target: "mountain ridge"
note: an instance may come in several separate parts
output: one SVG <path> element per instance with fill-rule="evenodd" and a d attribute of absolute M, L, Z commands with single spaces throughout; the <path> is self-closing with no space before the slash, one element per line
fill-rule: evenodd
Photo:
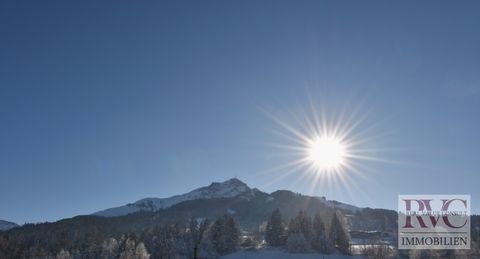
<path fill-rule="evenodd" d="M 168 208 L 181 202 L 200 199 L 225 198 L 233 197 L 253 191 L 247 184 L 236 178 L 232 178 L 223 182 L 212 182 L 210 185 L 198 188 L 186 193 L 165 198 L 144 198 L 132 203 L 122 206 L 110 208 L 93 213 L 93 215 L 108 217 L 112 217 L 121 216 L 141 211 L 152 211 L 152 212 Z"/>
<path fill-rule="evenodd" d="M 155 212 L 164 209 L 166 209 L 183 202 L 206 199 L 231 198 L 241 196 L 245 198 L 253 197 L 259 192 L 270 195 L 268 199 L 273 199 L 272 193 L 270 194 L 263 192 L 256 188 L 251 188 L 245 183 L 237 178 L 232 178 L 222 182 L 213 182 L 207 186 L 197 188 L 189 192 L 165 198 L 143 198 L 133 203 L 129 203 L 123 206 L 108 208 L 94 213 L 91 215 L 107 217 L 113 217 L 122 216 L 142 211 L 146 211 Z M 333 208 L 337 208 L 354 212 L 359 210 L 360 208 L 353 205 L 347 204 L 332 200 L 328 200 L 324 197 L 311 196 L 312 198 L 316 198 L 327 207 Z M 275 192 L 282 191 L 283 190 L 279 190 Z"/>
<path fill-rule="evenodd" d="M 9 230 L 13 228 L 19 227 L 19 225 L 13 222 L 2 220 L 0 220 L 0 231 L 5 231 Z"/>

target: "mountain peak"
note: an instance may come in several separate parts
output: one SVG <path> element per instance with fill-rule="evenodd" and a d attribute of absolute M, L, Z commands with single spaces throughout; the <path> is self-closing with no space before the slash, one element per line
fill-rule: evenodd
<path fill-rule="evenodd" d="M 189 193 L 194 195 L 198 194 L 206 198 L 219 198 L 234 197 L 251 190 L 249 186 L 243 182 L 236 178 L 232 178 L 223 182 L 213 182 L 207 187 L 203 187 L 196 189 Z"/>
<path fill-rule="evenodd" d="M 246 185 L 245 183 L 238 179 L 239 178 L 234 177 L 234 178 L 229 179 L 223 182 L 224 183 L 231 184 L 229 183 L 233 184 Z"/>
<path fill-rule="evenodd" d="M 215 186 L 221 186 L 225 188 L 238 188 L 246 190 L 250 189 L 250 187 L 248 185 L 237 178 L 232 178 L 222 182 L 212 182 L 210 186 L 208 187 Z"/>
<path fill-rule="evenodd" d="M 238 196 L 251 191 L 249 186 L 237 178 L 232 178 L 223 182 L 212 182 L 209 186 L 197 188 L 192 191 L 187 193 L 166 198 L 144 198 L 134 203 L 123 206 L 100 211 L 94 214 L 95 215 L 108 217 L 125 215 L 140 211 L 157 211 L 161 209 L 165 209 L 175 205 L 181 202 L 200 199 L 230 198 Z"/>

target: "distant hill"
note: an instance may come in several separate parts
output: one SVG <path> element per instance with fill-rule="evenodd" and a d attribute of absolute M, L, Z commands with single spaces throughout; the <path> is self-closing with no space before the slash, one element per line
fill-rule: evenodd
<path fill-rule="evenodd" d="M 7 221 L 1 220 L 0 221 L 0 231 L 6 231 L 19 226 L 15 223 Z"/>

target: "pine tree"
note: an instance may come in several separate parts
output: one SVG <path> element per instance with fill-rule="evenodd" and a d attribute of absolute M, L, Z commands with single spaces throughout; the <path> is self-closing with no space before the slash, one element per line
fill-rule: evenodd
<path fill-rule="evenodd" d="M 310 217 L 303 211 L 300 211 L 298 216 L 299 218 L 300 223 L 301 231 L 307 241 L 310 241 L 312 237 L 312 221 Z"/>
<path fill-rule="evenodd" d="M 229 251 L 234 251 L 237 249 L 239 241 L 239 234 L 240 234 L 233 217 L 227 216 L 226 218 L 225 216 L 226 222 L 225 221 L 226 238 L 227 244 L 229 248 Z"/>
<path fill-rule="evenodd" d="M 199 247 L 202 241 L 205 231 L 209 225 L 209 221 L 207 219 L 203 220 L 199 225 L 197 219 L 192 219 L 190 222 L 190 237 L 193 244 L 193 257 L 194 259 L 198 258 Z"/>
<path fill-rule="evenodd" d="M 344 254 L 349 254 L 350 238 L 350 236 L 346 228 L 344 221 L 344 215 L 338 209 L 333 216 L 330 228 L 330 233 L 329 238 L 331 243 L 336 249 Z"/>
<path fill-rule="evenodd" d="M 291 220 L 289 224 L 288 232 L 287 245 L 288 250 L 292 252 L 308 252 L 310 249 L 310 245 L 309 245 L 312 234 L 312 223 L 310 218 L 306 215 L 304 211 L 299 211 L 296 217 Z"/>
<path fill-rule="evenodd" d="M 161 227 L 158 231 L 158 235 L 155 240 L 155 247 L 156 251 L 154 251 L 156 256 L 158 256 L 161 258 L 172 258 L 177 253 L 175 243 L 175 236 L 177 231 L 175 227 L 176 226 L 172 226 L 168 225 L 168 226 Z"/>
<path fill-rule="evenodd" d="M 226 254 L 235 251 L 238 245 L 238 240 L 239 232 L 236 226 L 234 219 L 228 215 L 224 215 L 216 220 L 213 225 L 211 229 L 211 234 L 212 242 L 216 250 L 220 254 Z"/>
<path fill-rule="evenodd" d="M 313 220 L 313 225 L 311 245 L 314 250 L 320 253 L 328 253 L 329 251 L 329 247 L 327 239 L 326 231 L 324 223 L 320 214 L 316 213 Z"/>
<path fill-rule="evenodd" d="M 277 210 L 274 210 L 269 219 L 267 225 L 265 235 L 265 239 L 268 244 L 272 246 L 281 246 L 285 244 L 283 237 L 284 235 L 284 227 L 282 221 L 282 216 L 278 208 Z"/>
<path fill-rule="evenodd" d="M 312 234 L 312 223 L 311 218 L 306 215 L 304 211 L 299 211 L 299 212 L 296 217 L 291 220 L 289 224 L 289 234 L 292 233 L 302 233 L 307 241 L 311 240 Z"/>

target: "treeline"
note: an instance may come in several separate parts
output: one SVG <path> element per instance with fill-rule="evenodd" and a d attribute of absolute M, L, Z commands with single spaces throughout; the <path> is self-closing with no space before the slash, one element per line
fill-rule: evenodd
<path fill-rule="evenodd" d="M 60 259 L 81 258 L 129 259 L 164 258 L 175 258 L 180 255 L 187 258 L 214 257 L 235 251 L 238 246 L 240 233 L 234 219 L 228 215 L 224 215 L 212 222 L 207 219 L 192 219 L 185 227 L 179 224 L 161 225 L 134 233 L 102 239 L 100 232 L 94 232 L 76 239 L 74 234 L 69 237 L 68 232 L 59 232 L 58 236 L 50 233 L 37 233 L 33 235 L 14 235 L 13 239 L 8 233 L 0 234 L 0 258 L 56 258 Z"/>
<path fill-rule="evenodd" d="M 316 213 L 312 218 L 302 210 L 286 225 L 278 208 L 267 219 L 266 227 L 254 232 L 241 232 L 232 215 L 224 215 L 212 221 L 208 219 L 192 219 L 186 224 L 165 224 L 149 225 L 135 232 L 123 233 L 117 232 L 115 225 L 102 224 L 110 221 L 84 218 L 75 221 L 76 227 L 64 223 L 28 225 L 16 230 L 0 234 L 0 258 L 104 258 L 108 259 L 147 258 L 174 258 L 180 256 L 187 258 L 212 258 L 237 251 L 240 247 L 254 249 L 266 244 L 270 246 L 285 247 L 289 252 L 300 253 L 311 252 L 330 253 L 338 251 L 348 255 L 350 237 L 344 223 L 344 217 L 339 210 L 333 215 L 327 227 L 321 215 Z"/>
<path fill-rule="evenodd" d="M 346 226 L 344 216 L 340 210 L 336 211 L 331 218 L 328 230 L 326 227 L 323 219 L 321 215 L 317 213 L 312 218 L 303 211 L 300 211 L 297 216 L 290 220 L 287 226 L 284 226 L 281 214 L 279 210 L 275 210 L 269 218 L 265 232 L 265 241 L 271 246 L 275 246 L 286 247 L 289 252 L 300 253 L 317 252 L 327 254 L 337 251 L 346 254 L 350 254 L 350 236 Z"/>
<path fill-rule="evenodd" d="M 329 214 L 309 214 L 302 210 L 290 219 L 283 217 L 281 211 L 277 209 L 265 218 L 266 223 L 260 225 L 256 231 L 242 231 L 232 215 L 225 215 L 212 220 L 200 218 L 192 219 L 183 224 L 147 224 L 135 231 L 123 232 L 118 230 L 127 228 L 113 223 L 109 219 L 81 218 L 70 223 L 62 222 L 46 224 L 27 225 L 7 232 L 0 232 L 0 258 L 46 258 L 50 259 L 93 258 L 120 259 L 137 258 L 141 259 L 188 258 L 213 258 L 242 249 L 260 249 L 265 245 L 282 248 L 292 253 L 311 253 L 315 252 L 323 254 L 335 253 L 350 254 L 352 250 L 350 246 L 350 235 L 347 228 L 344 215 L 339 210 Z M 369 258 L 391 258 L 397 256 L 402 258 L 439 257 L 452 258 L 456 256 L 466 256 L 466 258 L 479 255 L 480 218 L 472 216 L 472 249 L 467 251 L 413 251 L 404 250 L 396 252 L 389 246 L 370 246 L 362 253 Z M 139 213 L 128 218 L 145 217 Z"/>

